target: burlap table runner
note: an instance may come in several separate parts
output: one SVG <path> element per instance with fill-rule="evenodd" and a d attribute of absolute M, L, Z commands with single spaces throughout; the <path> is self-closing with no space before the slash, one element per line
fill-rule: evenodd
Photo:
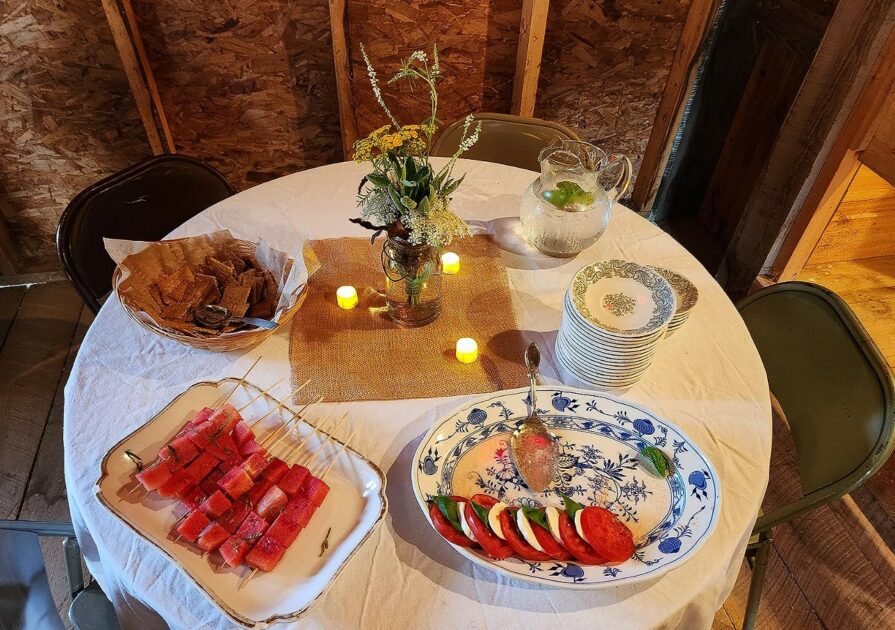
<path fill-rule="evenodd" d="M 310 279 L 308 297 L 294 317 L 290 342 L 290 359 L 294 387 L 310 378 L 312 383 L 298 396 L 303 403 L 324 394 L 327 401 L 380 400 L 435 397 L 479 393 L 522 386 L 528 382 L 522 362 L 524 346 L 514 315 L 506 271 L 495 244 L 483 235 L 455 241 L 450 248 L 462 258 L 460 274 L 443 276 L 444 297 L 442 314 L 436 321 L 422 327 L 407 329 L 398 327 L 382 312 L 384 279 L 380 262 L 381 242 L 371 245 L 368 238 L 341 238 L 316 241 L 311 244 L 322 266 Z M 479 359 L 471 364 L 460 364 L 453 355 L 457 338 L 472 337 L 479 343 Z M 354 285 L 361 301 L 354 310 L 340 309 L 336 301 L 336 289 L 343 285 Z"/>

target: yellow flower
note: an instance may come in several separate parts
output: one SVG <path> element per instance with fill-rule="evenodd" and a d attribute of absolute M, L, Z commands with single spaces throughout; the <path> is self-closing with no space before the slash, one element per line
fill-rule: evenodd
<path fill-rule="evenodd" d="M 399 132 L 383 136 L 378 139 L 377 145 L 380 150 L 387 151 L 399 147 L 403 144 L 403 140 Z"/>

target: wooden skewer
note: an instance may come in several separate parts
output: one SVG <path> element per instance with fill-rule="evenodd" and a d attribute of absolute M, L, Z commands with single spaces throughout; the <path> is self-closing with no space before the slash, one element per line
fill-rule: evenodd
<path fill-rule="evenodd" d="M 240 582 L 237 587 L 237 591 L 241 590 L 250 579 L 257 573 L 259 569 L 255 568 L 246 576 Z"/>
<path fill-rule="evenodd" d="M 275 407 L 265 414 L 257 419 L 248 426 L 253 428 L 259 423 L 280 408 L 286 406 L 286 401 L 294 396 L 307 386 L 312 381 L 308 378 L 304 383 L 294 390 L 282 401 L 278 403 Z"/>
<path fill-rule="evenodd" d="M 274 388 L 282 382 L 285 378 L 280 378 L 266 389 L 260 393 L 247 403 L 241 407 L 236 410 L 241 413 L 259 399 L 264 396 L 268 394 L 268 392 Z"/>
<path fill-rule="evenodd" d="M 305 464 L 304 464 L 306 468 L 310 468 L 322 452 L 325 446 L 333 436 L 333 434 L 338 428 L 341 423 L 347 416 L 347 411 L 346 413 L 336 426 L 329 430 L 326 437 L 317 450 L 312 456 L 310 460 Z"/>
<path fill-rule="evenodd" d="M 347 446 L 349 441 L 351 440 L 359 428 L 356 426 L 342 444 L 339 450 L 333 459 L 324 471 L 319 477 L 322 480 L 330 471 Z"/>
<path fill-rule="evenodd" d="M 143 487 L 141 483 L 137 482 L 135 486 L 127 493 L 126 492 L 125 498 L 129 496 L 135 492 Z"/>
<path fill-rule="evenodd" d="M 244 384 L 246 379 L 249 374 L 263 357 L 259 356 L 252 365 L 248 369 L 243 376 L 230 392 L 220 404 L 218 408 L 222 407 L 239 388 Z"/>
<path fill-rule="evenodd" d="M 315 425 L 311 425 L 312 431 L 305 435 L 286 457 L 284 458 L 284 462 L 288 463 L 290 460 L 298 455 L 307 439 L 312 435 L 320 431 L 323 425 L 323 421 Z M 329 432 L 330 433 L 340 426 L 342 422 L 347 417 L 348 413 L 347 410 L 341 418 L 337 421 Z"/>
<path fill-rule="evenodd" d="M 262 445 L 273 437 L 278 433 L 289 426 L 293 422 L 297 420 L 304 421 L 305 413 L 309 408 L 315 407 L 324 401 L 324 396 L 322 395 L 315 401 L 307 405 L 293 416 L 290 420 L 285 423 L 270 435 L 266 437 L 262 444 Z M 292 429 L 288 429 L 279 436 L 269 447 L 265 446 L 268 451 L 272 451 L 283 439 L 289 435 Z"/>

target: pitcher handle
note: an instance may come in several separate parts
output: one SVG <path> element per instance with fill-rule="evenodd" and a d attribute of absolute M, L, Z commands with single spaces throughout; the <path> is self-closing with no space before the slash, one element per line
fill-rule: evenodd
<path fill-rule="evenodd" d="M 623 154 L 619 153 L 613 153 L 608 156 L 608 163 L 606 168 L 610 168 L 620 162 L 622 167 L 621 171 L 612 186 L 606 189 L 607 195 L 613 203 L 615 202 L 626 193 L 631 183 L 633 172 L 632 164 L 629 158 Z"/>

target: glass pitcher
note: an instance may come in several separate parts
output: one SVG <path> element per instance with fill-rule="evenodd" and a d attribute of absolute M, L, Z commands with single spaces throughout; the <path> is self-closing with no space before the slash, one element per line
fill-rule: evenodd
<path fill-rule="evenodd" d="M 543 253 L 555 257 L 571 257 L 593 244 L 604 232 L 609 222 L 612 205 L 626 192 L 631 182 L 632 168 L 630 160 L 622 154 L 609 154 L 587 142 L 566 140 L 559 146 L 547 147 L 540 152 L 541 175 L 528 188 L 523 196 L 520 213 L 523 230 L 529 243 Z"/>

